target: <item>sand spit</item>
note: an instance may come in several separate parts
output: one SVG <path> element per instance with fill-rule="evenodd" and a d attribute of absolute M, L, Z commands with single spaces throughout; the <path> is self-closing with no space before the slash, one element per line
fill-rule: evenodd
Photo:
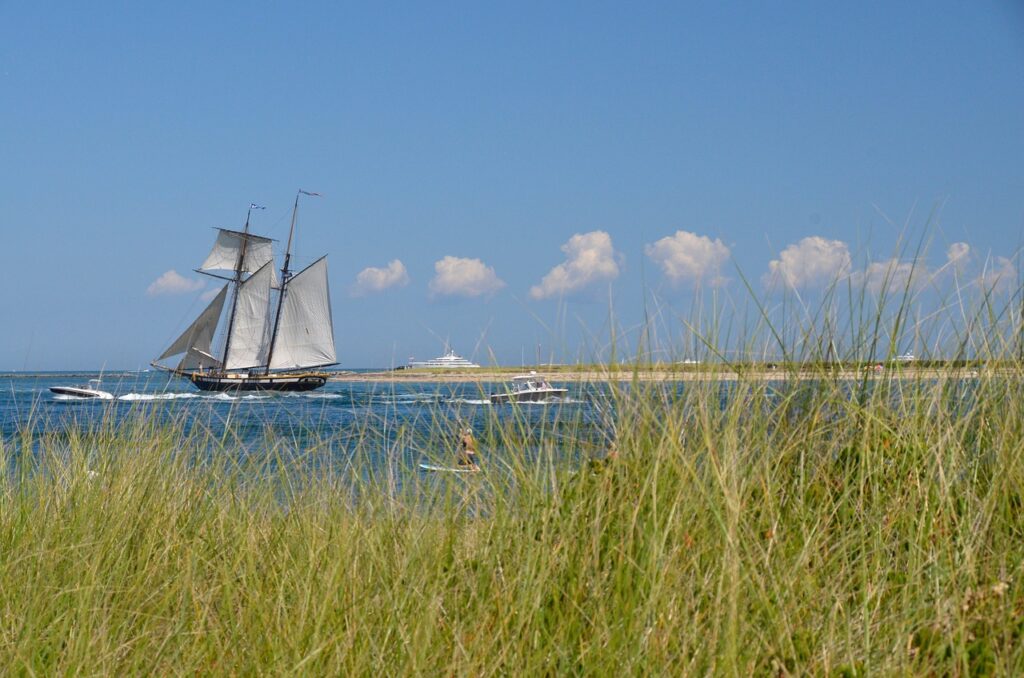
<path fill-rule="evenodd" d="M 612 371 L 602 370 L 559 370 L 544 373 L 552 382 L 606 382 L 610 381 L 675 382 L 732 381 L 739 379 L 774 381 L 831 379 L 849 380 L 897 378 L 910 379 L 937 379 L 1011 376 L 1012 370 L 929 368 L 890 368 L 879 370 L 839 370 L 832 372 L 813 370 L 756 369 L 739 371 L 724 369 L 709 369 L 697 371 L 629 370 Z M 464 383 L 509 381 L 513 375 L 523 373 L 514 371 L 480 369 L 482 370 L 448 372 L 444 371 L 406 370 L 354 373 L 340 373 L 331 377 L 331 381 L 343 382 L 420 383 Z"/>

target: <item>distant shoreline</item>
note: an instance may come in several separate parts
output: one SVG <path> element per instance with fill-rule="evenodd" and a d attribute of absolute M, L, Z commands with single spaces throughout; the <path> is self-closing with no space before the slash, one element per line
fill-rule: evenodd
<path fill-rule="evenodd" d="M 906 378 L 939 379 L 952 378 L 972 378 L 980 376 L 1010 376 L 1013 370 L 999 369 L 953 368 L 922 368 L 892 367 L 881 371 L 848 369 L 829 372 L 818 369 L 791 370 L 758 368 L 739 371 L 735 370 L 707 368 L 689 371 L 665 370 L 570 370 L 560 369 L 541 373 L 553 382 L 627 382 L 635 380 L 645 382 L 687 382 L 732 381 L 743 379 L 766 381 L 807 380 L 825 379 L 858 380 L 862 378 L 880 379 L 896 375 Z M 453 371 L 437 370 L 407 370 L 352 373 L 343 373 L 331 376 L 330 381 L 356 383 L 464 383 L 509 381 L 514 374 L 523 374 L 523 370 L 494 370 L 484 368 L 472 371 L 462 370 Z"/>
<path fill-rule="evenodd" d="M 773 381 L 836 379 L 848 381 L 866 378 L 873 380 L 896 376 L 903 378 L 928 379 L 968 378 L 1016 375 L 1016 370 L 1010 367 L 944 366 L 920 366 L 894 365 L 878 370 L 863 367 L 831 371 L 821 368 L 783 368 L 769 369 L 762 366 L 750 367 L 741 370 L 705 365 L 697 368 L 677 369 L 624 368 L 613 370 L 590 368 L 570 369 L 563 366 L 536 370 L 553 382 L 700 382 L 748 380 Z M 328 381 L 338 383 L 469 383 L 506 382 L 516 375 L 530 372 L 532 368 L 506 368 L 501 367 L 457 370 L 429 369 L 346 371 L 332 372 Z M 101 372 L 77 370 L 65 372 L 46 371 L 0 372 L 0 379 L 30 379 L 49 378 L 78 379 L 94 377 Z M 112 371 L 103 373 L 103 378 L 110 381 L 147 374 L 157 377 L 157 372 Z"/>

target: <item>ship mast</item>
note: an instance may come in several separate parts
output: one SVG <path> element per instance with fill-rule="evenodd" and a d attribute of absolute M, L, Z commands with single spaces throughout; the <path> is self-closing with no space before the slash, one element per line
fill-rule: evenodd
<path fill-rule="evenodd" d="M 241 244 L 235 267 L 235 275 L 232 281 L 234 285 L 231 311 L 228 324 L 224 352 L 222 362 L 222 370 L 226 371 L 227 367 L 233 326 L 237 309 L 238 295 L 243 271 L 248 240 L 249 229 L 251 212 L 254 205 L 250 204 L 243 232 L 245 235 L 241 240 Z"/>
<path fill-rule="evenodd" d="M 290 255 L 297 218 L 297 212 L 300 195 L 320 197 L 320 193 L 310 192 L 299 189 L 294 202 L 289 234 L 283 266 L 281 270 L 281 283 L 274 323 L 267 358 L 265 373 L 269 374 L 272 361 L 279 328 L 282 310 L 286 293 L 287 284 L 291 276 L 290 265 Z"/>

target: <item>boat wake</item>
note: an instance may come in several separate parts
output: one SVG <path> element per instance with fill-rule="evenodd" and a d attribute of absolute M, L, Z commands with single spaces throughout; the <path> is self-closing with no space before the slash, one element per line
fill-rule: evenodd
<path fill-rule="evenodd" d="M 489 399 L 473 399 L 459 398 L 455 398 L 449 401 L 449 402 L 457 404 L 476 405 L 488 405 L 488 406 L 492 404 Z"/>
<path fill-rule="evenodd" d="M 201 397 L 197 394 L 193 393 L 167 393 L 157 394 L 135 393 L 130 393 L 118 397 L 117 399 L 123 401 L 149 401 L 166 400 L 189 399 Z"/>
<path fill-rule="evenodd" d="M 322 392 L 310 392 L 306 393 L 290 393 L 280 394 L 284 397 L 291 398 L 298 398 L 314 400 L 327 400 L 344 398 L 344 395 L 338 393 Z"/>
<path fill-rule="evenodd" d="M 123 401 L 147 402 L 158 401 L 189 400 L 197 399 L 201 400 L 222 401 L 259 400 L 269 398 L 269 395 L 261 394 L 249 394 L 242 396 L 233 396 L 226 393 L 220 393 L 209 395 L 196 393 L 186 392 L 184 393 L 161 393 L 157 394 L 147 393 L 131 393 L 120 396 L 116 399 Z"/>
<path fill-rule="evenodd" d="M 238 396 L 222 392 L 209 396 L 199 396 L 211 400 L 228 401 L 261 400 L 272 397 L 268 394 L 249 394 Z"/>
<path fill-rule="evenodd" d="M 440 402 L 443 397 L 430 393 L 421 393 L 419 394 L 374 395 L 370 397 L 371 402 L 383 404 L 405 405 L 418 404 L 430 404 Z"/>

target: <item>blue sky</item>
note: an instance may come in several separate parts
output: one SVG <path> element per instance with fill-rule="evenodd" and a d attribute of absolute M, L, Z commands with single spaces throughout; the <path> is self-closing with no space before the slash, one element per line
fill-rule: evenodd
<path fill-rule="evenodd" d="M 438 355 L 446 338 L 462 353 L 513 365 L 537 355 L 570 360 L 606 343 L 609 305 L 623 328 L 642 322 L 645 299 L 685 315 L 698 291 L 740 299 L 739 270 L 762 295 L 772 270 L 797 287 L 820 285 L 828 272 L 868 276 L 870 262 L 887 262 L 903 238 L 930 243 L 922 264 L 931 272 L 947 264 L 953 243 L 965 281 L 996 269 L 1017 276 L 1024 225 L 1024 9 L 1015 1 L 974 2 L 750 3 L 547 3 L 273 4 L 2 3 L 0 7 L 0 216 L 4 256 L 0 369 L 137 368 L 158 354 L 204 305 L 194 284 L 152 286 L 170 270 L 191 282 L 218 226 L 241 227 L 249 202 L 266 205 L 253 228 L 284 241 L 296 188 L 320 191 L 325 198 L 301 206 L 299 263 L 328 252 L 338 354 L 343 366 L 379 366 Z"/>

